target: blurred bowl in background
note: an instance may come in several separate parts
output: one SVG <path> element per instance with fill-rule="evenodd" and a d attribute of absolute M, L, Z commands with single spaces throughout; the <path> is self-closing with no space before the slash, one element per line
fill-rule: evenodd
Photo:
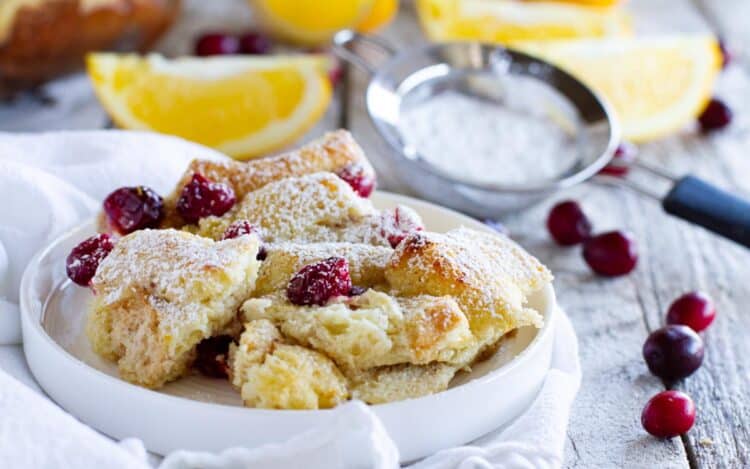
<path fill-rule="evenodd" d="M 319 46 L 328 44 L 336 32 L 346 29 L 357 29 L 364 32 L 374 31 L 391 20 L 398 10 L 399 0 L 248 0 L 258 18 L 260 26 L 269 34 L 284 41 L 307 46 Z"/>
<path fill-rule="evenodd" d="M 34 87 L 50 79 L 83 67 L 83 58 L 87 52 L 100 50 L 139 51 L 148 50 L 170 26 L 180 10 L 181 0 L 1 0 L 0 5 L 0 96 L 6 96 L 20 90 Z"/>

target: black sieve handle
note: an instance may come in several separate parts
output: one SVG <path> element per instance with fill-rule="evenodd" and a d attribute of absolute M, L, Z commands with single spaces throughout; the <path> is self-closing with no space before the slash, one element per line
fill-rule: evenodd
<path fill-rule="evenodd" d="M 694 176 L 686 176 L 677 180 L 673 187 L 662 201 L 662 205 L 666 212 L 685 220 L 696 224 L 745 246 L 750 248 L 750 202 L 722 190 Z"/>

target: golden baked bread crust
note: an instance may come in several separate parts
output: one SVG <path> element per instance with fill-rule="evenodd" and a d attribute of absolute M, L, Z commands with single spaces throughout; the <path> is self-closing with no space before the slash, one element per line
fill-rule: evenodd
<path fill-rule="evenodd" d="M 334 363 L 324 355 L 314 350 L 286 343 L 271 322 L 261 320 L 249 322 L 241 337 L 239 345 L 233 346 L 230 351 L 230 365 L 232 369 L 233 384 L 240 390 L 243 401 L 249 407 L 277 409 L 316 409 L 333 407 L 349 398 L 349 393 L 345 379 Z"/>
<path fill-rule="evenodd" d="M 432 363 L 427 365 L 420 366 L 409 364 L 403 364 L 381 367 L 359 372 L 350 372 L 347 376 L 350 382 L 351 395 L 353 399 L 359 399 L 370 404 L 379 404 L 421 397 L 446 390 L 458 367 L 443 363 Z"/>
<path fill-rule="evenodd" d="M 173 230 L 141 230 L 121 238 L 111 253 L 102 261 L 92 282 L 92 288 L 96 292 L 87 323 L 87 332 L 95 352 L 118 363 L 120 374 L 124 379 L 147 387 L 156 388 L 184 374 L 193 359 L 195 346 L 202 340 L 229 329 L 241 303 L 251 295 L 260 263 L 256 260 L 259 244 L 257 236 L 245 236 L 216 243 L 208 239 Z"/>
<path fill-rule="evenodd" d="M 358 165 L 362 167 L 365 174 L 374 178 L 374 171 L 361 148 L 347 130 L 337 130 L 307 144 L 296 150 L 270 157 L 241 162 L 228 160 L 220 161 L 194 160 L 183 175 L 172 194 L 164 199 L 166 216 L 163 223 L 163 227 L 181 227 L 184 223 L 176 212 L 176 204 L 182 189 L 189 181 L 194 173 L 200 173 L 211 181 L 227 184 L 234 190 L 238 202 L 242 201 L 246 194 L 257 190 L 273 182 L 292 177 L 297 177 L 320 172 L 329 172 L 334 173 L 350 165 Z"/>
<path fill-rule="evenodd" d="M 506 237 L 462 228 L 443 234 L 424 232 L 411 233 L 397 248 L 386 269 L 385 276 L 396 295 L 412 296 L 425 294 L 436 296 L 453 296 L 467 316 L 473 333 L 480 343 L 489 345 L 495 342 L 508 331 L 527 325 L 541 325 L 542 319 L 538 312 L 525 306 L 526 296 L 540 289 L 552 280 L 551 273 L 536 259 Z"/>
<path fill-rule="evenodd" d="M 350 274 L 353 284 L 359 287 L 368 288 L 386 285 L 385 275 L 385 267 L 388 262 L 393 251 L 389 248 L 355 243 L 318 243 L 310 244 L 288 243 L 269 244 L 265 247 L 267 255 L 261 266 L 256 285 L 254 296 L 259 297 L 285 289 L 293 275 L 306 265 L 318 262 L 334 256 L 342 257 L 348 260 Z"/>
<path fill-rule="evenodd" d="M 421 227 L 422 221 L 416 213 L 407 207 L 399 206 L 392 210 L 377 211 L 369 199 L 362 198 L 353 191 L 350 185 L 334 174 L 326 172 L 321 172 L 298 177 L 292 177 L 270 183 L 255 191 L 250 192 L 228 212 L 221 217 L 211 216 L 200 219 L 197 227 L 188 224 L 184 229 L 212 239 L 221 239 L 226 229 L 234 222 L 244 220 L 258 229 L 264 241 L 271 243 L 290 241 L 302 243 L 340 242 L 361 243 L 378 246 L 389 246 L 394 236 L 403 236 L 404 227 Z"/>
<path fill-rule="evenodd" d="M 423 296 L 406 299 L 394 298 L 387 294 L 370 289 L 361 295 L 349 298 L 338 298 L 323 306 L 297 306 L 290 303 L 283 292 L 261 298 L 250 299 L 241 307 L 246 320 L 267 319 L 277 325 L 284 335 L 303 345 L 322 352 L 332 359 L 343 369 L 363 370 L 392 364 L 409 363 L 420 365 L 435 362 L 446 362 L 462 366 L 476 354 L 475 342 L 466 318 L 453 299 Z"/>
<path fill-rule="evenodd" d="M 5 19 L 0 25 L 3 29 L 0 33 L 0 96 L 21 89 L 35 86 L 49 79 L 82 66 L 84 56 L 88 51 L 112 49 L 144 51 L 151 47 L 172 22 L 180 9 L 180 0 L 114 0 L 93 2 L 89 0 L 3 0 L 0 4 L 0 19 Z"/>

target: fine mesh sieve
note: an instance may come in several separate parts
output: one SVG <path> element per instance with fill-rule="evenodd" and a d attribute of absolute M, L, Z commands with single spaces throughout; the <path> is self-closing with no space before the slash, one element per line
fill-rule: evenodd
<path fill-rule="evenodd" d="M 597 173 L 611 158 L 619 139 L 619 132 L 606 103 L 592 91 L 566 72 L 525 54 L 495 46 L 473 43 L 454 43 L 425 45 L 397 52 L 380 38 L 367 37 L 343 30 L 335 37 L 336 51 L 341 57 L 363 69 L 371 78 L 366 91 L 367 111 L 376 129 L 391 148 L 388 156 L 398 178 L 422 197 L 480 217 L 493 217 L 525 207 L 560 189 L 582 182 Z M 501 176 L 494 181 L 486 177 L 471 177 L 438 165 L 404 132 L 403 119 L 409 110 L 446 94 L 458 94 L 559 127 L 566 137 L 552 158 L 558 158 L 556 174 L 539 176 L 537 171 L 530 171 L 526 180 L 503 181 Z M 384 56 L 384 60 L 376 67 L 354 52 L 352 46 L 355 42 L 376 50 Z M 498 141 L 497 151 L 507 158 L 524 159 L 525 155 L 507 141 Z M 457 157 L 467 165 L 472 165 L 472 154 Z M 460 138 L 472 138 L 470 128 Z M 499 164 L 496 172 L 502 176 L 504 168 Z"/>
<path fill-rule="evenodd" d="M 405 185 L 421 197 L 481 218 L 495 218 L 524 208 L 560 190 L 590 179 L 609 163 L 620 141 L 619 126 L 607 101 L 570 74 L 540 59 L 500 46 L 468 42 L 419 45 L 397 50 L 382 39 L 346 30 L 335 35 L 333 47 L 339 57 L 363 70 L 370 78 L 366 91 L 366 108 L 374 126 L 390 149 L 386 154 L 393 173 Z M 405 123 L 411 110 L 442 97 L 446 92 L 518 114 L 519 119 L 536 119 L 557 126 L 564 137 L 547 156 L 542 151 L 547 137 L 543 135 L 528 138 L 529 131 L 520 125 L 517 130 L 498 129 L 496 166 L 490 154 L 490 165 L 478 171 L 462 171 L 463 167 L 476 164 L 476 154 L 461 150 L 462 146 L 472 147 L 473 128 L 435 128 L 442 140 L 414 139 Z M 632 165 L 668 182 L 671 188 L 664 196 L 625 178 L 608 179 L 614 183 L 632 188 L 659 201 L 667 212 L 750 247 L 750 203 L 691 175 L 678 177 L 648 163 L 636 160 Z M 431 148 L 440 150 L 440 145 L 451 148 L 454 159 L 452 168 L 447 168 L 424 150 Z M 502 180 L 518 162 L 531 164 L 523 179 Z M 512 140 L 520 135 L 527 138 L 527 148 L 523 151 Z M 421 123 L 439 120 L 437 114 L 422 113 Z M 367 59 L 374 54 L 382 56 L 377 66 Z M 555 158 L 554 165 L 542 164 L 551 162 L 543 158 Z M 482 120 L 469 115 L 475 123 L 482 124 Z M 550 174 L 548 165 L 557 170 Z M 362 50 L 371 52 L 360 56 Z"/>

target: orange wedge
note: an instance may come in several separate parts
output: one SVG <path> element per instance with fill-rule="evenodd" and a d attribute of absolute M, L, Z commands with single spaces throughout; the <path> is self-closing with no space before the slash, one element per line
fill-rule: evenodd
<path fill-rule="evenodd" d="M 169 60 L 157 55 L 148 56 L 108 54 L 92 54 L 87 59 L 88 71 L 100 101 L 115 123 L 122 128 L 147 130 L 174 135 L 212 147 L 238 159 L 260 156 L 290 144 L 312 127 L 324 113 L 331 99 L 331 86 L 327 77 L 328 59 L 321 55 L 277 56 L 231 56 Z"/>

